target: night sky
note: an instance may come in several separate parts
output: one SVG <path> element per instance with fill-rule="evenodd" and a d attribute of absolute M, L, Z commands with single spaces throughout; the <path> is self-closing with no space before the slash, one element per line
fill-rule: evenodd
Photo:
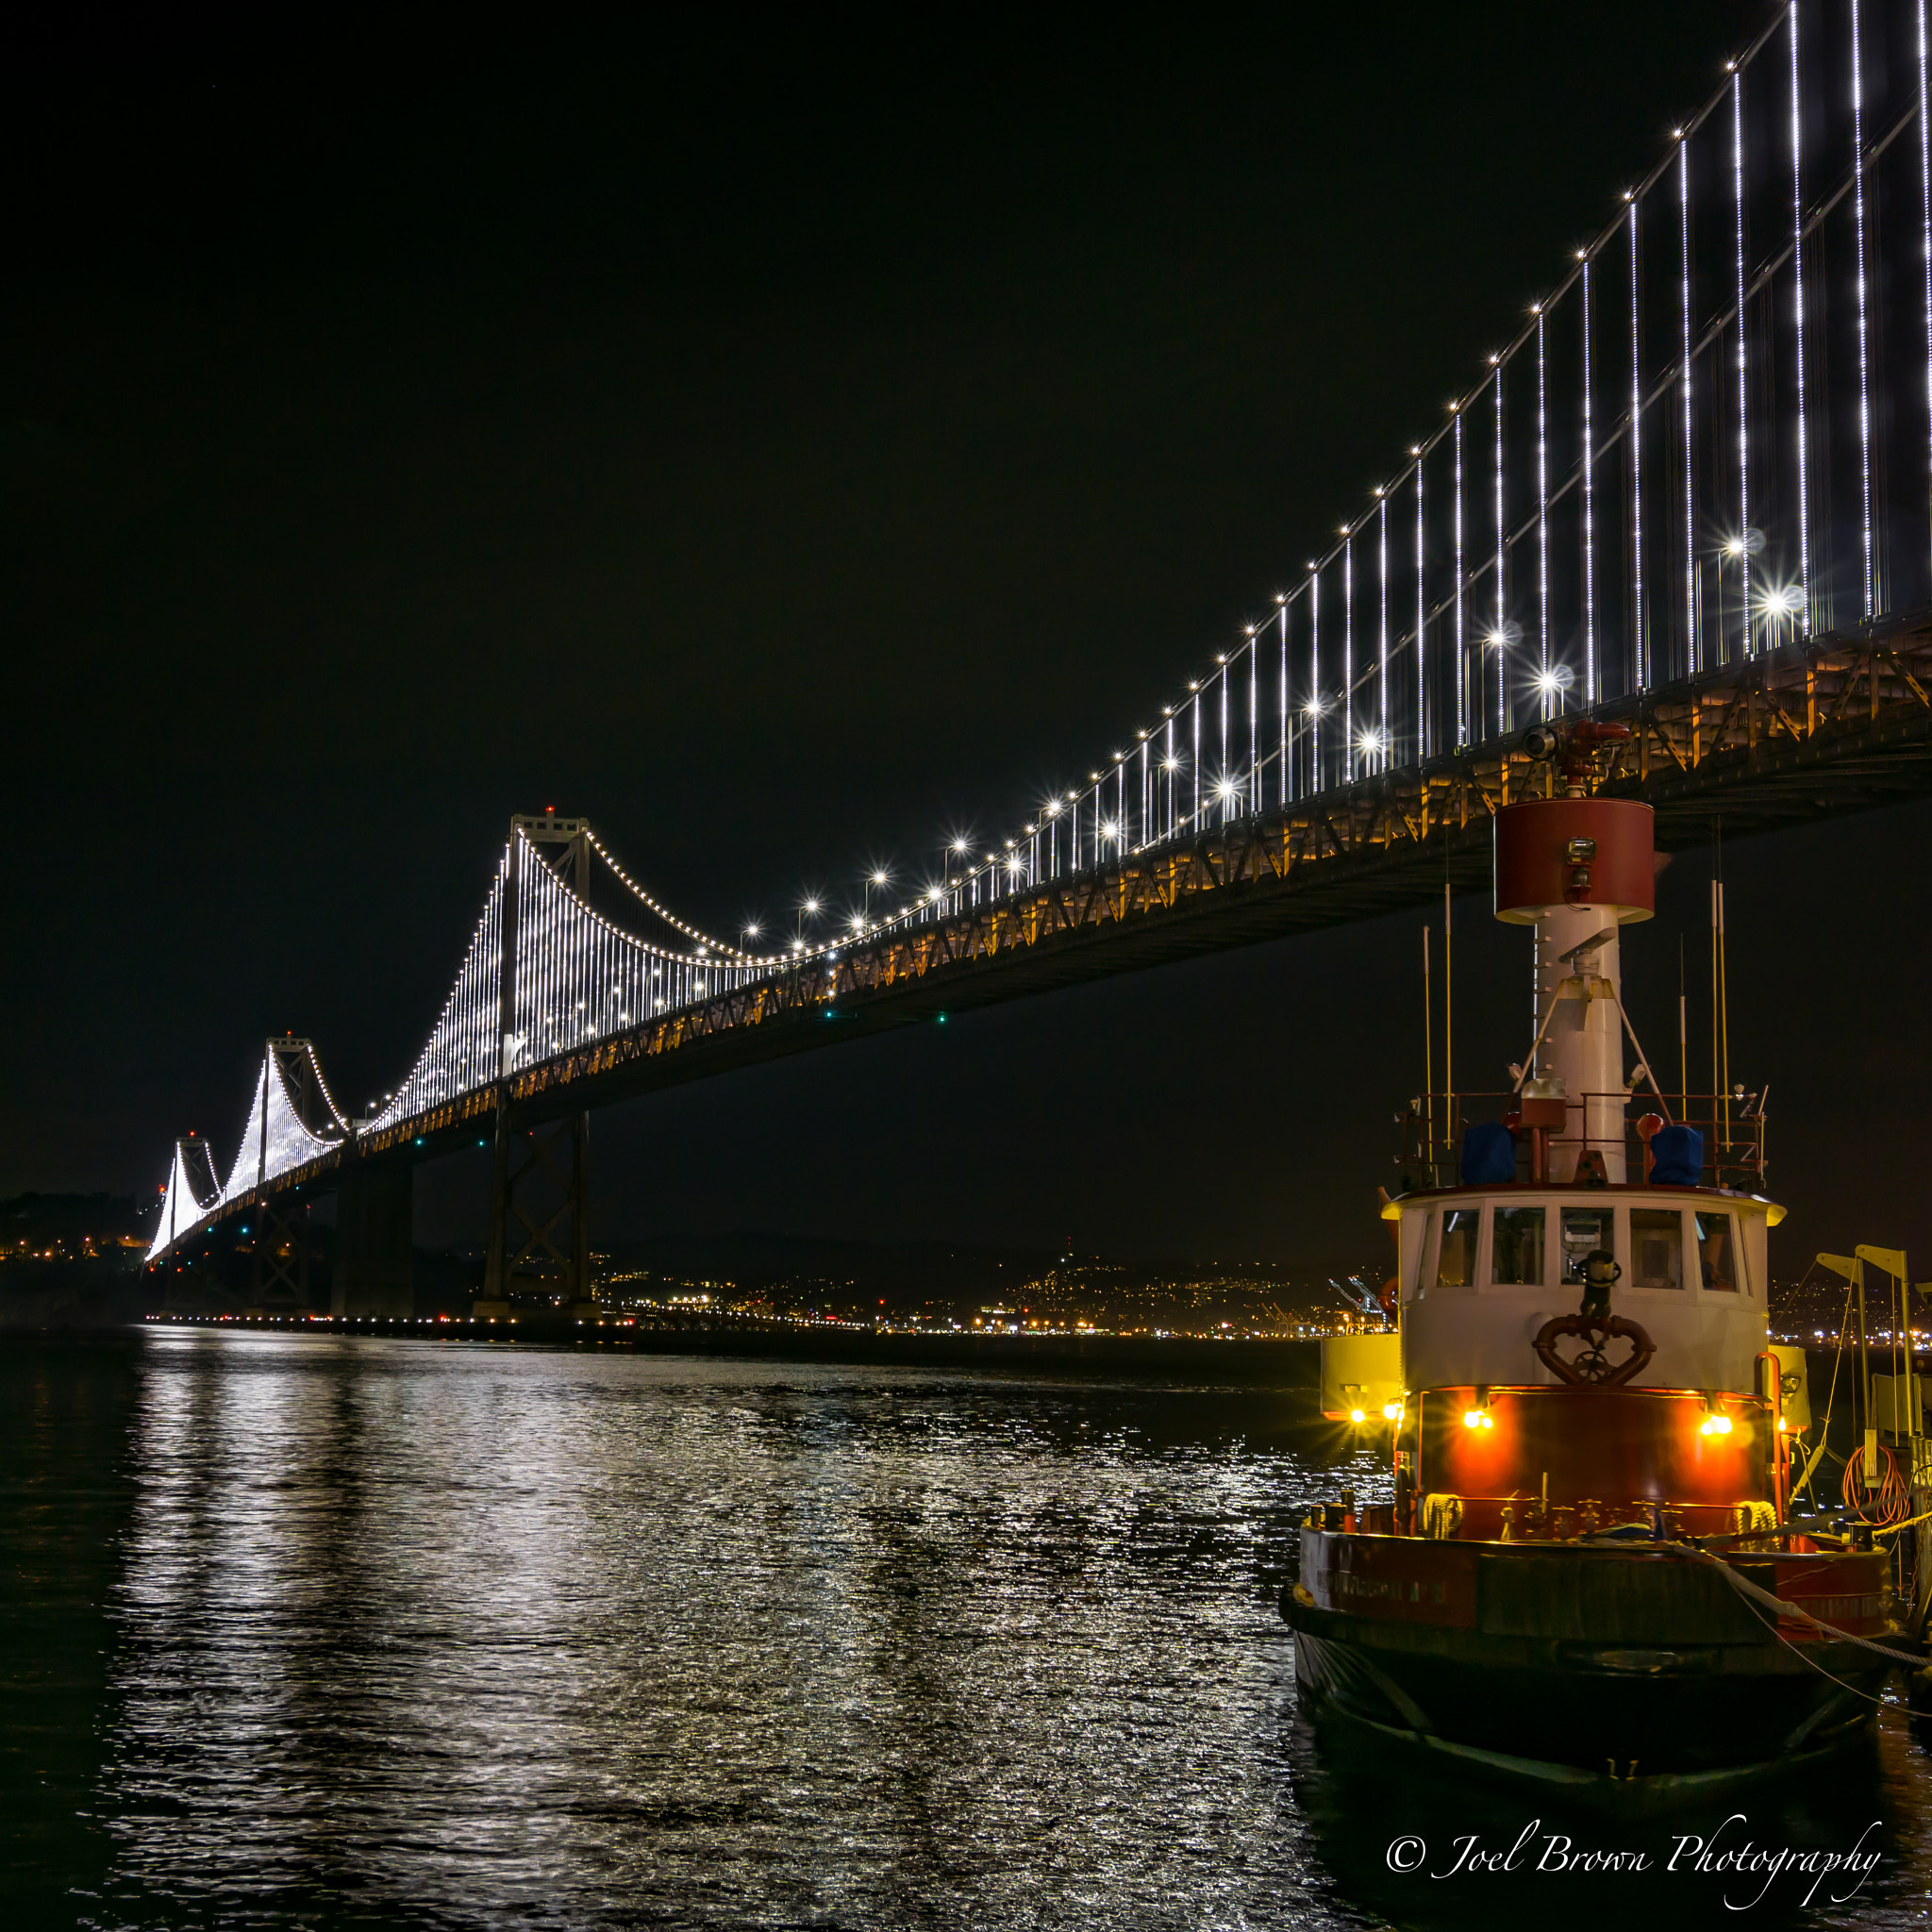
<path fill-rule="evenodd" d="M 954 826 L 1002 832 L 1223 649 L 1541 292 L 1765 12 L 1645 4 L 1608 8 L 1304 9 L 1057 25 L 1036 17 L 717 14 L 715 32 L 517 27 L 489 44 L 338 27 L 130 25 L 104 12 L 5 49 L 8 203 L 0 468 L 10 823 L 0 1188 L 155 1190 L 174 1134 L 194 1126 L 231 1155 L 265 1032 L 308 1033 L 345 1104 L 395 1085 L 442 1003 L 513 810 L 580 811 L 651 888 L 710 931 L 785 919 L 807 886 L 842 901 L 873 861 L 916 874 Z M 1380 1255 L 1373 1192 L 1392 1175 L 1391 1110 L 1422 1084 L 1418 914 L 1153 973 L 781 1064 L 599 1114 L 592 1126 L 595 1237 L 741 1228 L 1267 1260 L 1312 1274 Z M 1822 1247 L 1905 1242 L 1932 1268 L 1923 1160 L 1928 807 L 1729 846 L 1733 1076 L 1772 1086 L 1774 1191 L 1792 1205 L 1777 1272 Z M 1683 854 L 1624 956 L 1634 1020 L 1673 1072 L 1678 942 L 1686 941 L 1694 1074 L 1707 1063 L 1707 854 Z M 1528 943 L 1472 899 L 1457 906 L 1457 1080 L 1492 1087 L 1530 1032 Z M 480 1244 L 471 1176 L 425 1173 L 418 1236 Z"/>

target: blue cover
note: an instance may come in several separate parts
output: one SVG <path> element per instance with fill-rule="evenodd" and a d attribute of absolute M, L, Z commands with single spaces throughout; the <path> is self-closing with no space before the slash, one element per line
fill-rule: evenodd
<path fill-rule="evenodd" d="M 1484 1186 L 1514 1183 L 1517 1174 L 1515 1139 L 1510 1129 L 1501 1122 L 1473 1124 L 1464 1134 L 1460 1176 L 1464 1185 Z"/>
<path fill-rule="evenodd" d="M 1700 1130 L 1682 1124 L 1662 1127 L 1650 1140 L 1652 1169 L 1649 1178 L 1653 1183 L 1663 1185 L 1696 1186 L 1702 1182 L 1703 1136 Z"/>

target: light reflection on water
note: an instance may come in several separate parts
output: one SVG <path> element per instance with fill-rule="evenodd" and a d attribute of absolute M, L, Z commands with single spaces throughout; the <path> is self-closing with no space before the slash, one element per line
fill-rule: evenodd
<path fill-rule="evenodd" d="M 1274 1608 L 1301 1509 L 1336 1488 L 1342 1445 L 1309 1416 L 1306 1395 L 381 1341 L 147 1333 L 118 1397 L 124 1513 L 104 1578 L 109 1619 L 91 1826 L 106 1850 L 81 1922 L 100 1925 L 834 1925 L 842 1926 L 1487 1925 L 1528 1907 L 1609 1923 L 1640 1902 L 1629 1882 L 1530 1874 L 1441 1881 L 1391 1874 L 1384 1848 L 1401 1831 L 1427 1835 L 1441 1863 L 1457 1831 L 1507 1843 L 1539 1807 L 1339 1759 L 1295 1716 L 1290 1639 Z M 1848 1844 L 1877 1815 L 1887 1857 L 1874 1886 L 1836 1911 L 1779 1882 L 1753 1923 L 1918 1924 L 1929 1872 L 1925 1760 L 1896 1726 L 1827 1783 L 1750 1807 L 1759 1842 Z M 1726 1920 L 1717 1883 L 1645 1880 L 1641 1911 L 1657 1924 Z M 1668 1845 L 1676 1824 L 1577 1826 L 1577 1843 Z"/>

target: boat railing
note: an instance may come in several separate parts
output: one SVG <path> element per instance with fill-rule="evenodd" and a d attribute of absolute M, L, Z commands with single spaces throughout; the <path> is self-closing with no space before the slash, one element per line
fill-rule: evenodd
<path fill-rule="evenodd" d="M 1395 1118 L 1402 1137 L 1395 1159 L 1403 1191 L 1461 1185 L 1465 1139 L 1472 1124 L 1501 1122 L 1514 1130 L 1518 1182 L 1547 1179 L 1557 1185 L 1595 1167 L 1589 1156 L 1597 1155 L 1610 1175 L 1621 1166 L 1625 1179 L 1638 1184 L 1649 1179 L 1649 1136 L 1658 1124 L 1686 1124 L 1702 1136 L 1701 1185 L 1755 1193 L 1764 1191 L 1766 1168 L 1765 1119 L 1759 1094 L 1736 1090 L 1729 1094 L 1640 1091 L 1568 1095 L 1563 1126 L 1538 1131 L 1522 1124 L 1522 1098 L 1513 1091 L 1416 1095 Z M 1539 1131 L 1543 1143 L 1544 1174 L 1535 1173 Z"/>

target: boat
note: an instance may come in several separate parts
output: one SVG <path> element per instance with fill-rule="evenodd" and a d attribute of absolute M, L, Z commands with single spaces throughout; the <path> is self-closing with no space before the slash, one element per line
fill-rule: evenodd
<path fill-rule="evenodd" d="M 1324 1413 L 1388 1437 L 1393 1501 L 1358 1505 L 1350 1491 L 1310 1512 L 1281 1610 L 1293 1631 L 1296 1692 L 1316 1720 L 1508 1781 L 1560 1790 L 1584 1804 L 1641 1814 L 1813 1762 L 1868 1729 L 1887 1674 L 1921 1650 L 1908 1602 L 1894 1593 L 1891 1558 L 1867 1520 L 1792 1516 L 1794 1449 L 1810 1421 L 1803 1350 L 1770 1341 L 1768 1237 L 1783 1211 L 1764 1191 L 1764 1112 L 1741 1091 L 1701 1097 L 1660 1091 L 1622 1001 L 1621 929 L 1653 916 L 1657 868 L 1652 808 L 1604 792 L 1598 772 L 1626 729 L 1581 720 L 1528 733 L 1530 794 L 1494 813 L 1494 914 L 1534 931 L 1537 1035 L 1506 1092 L 1418 1099 L 1407 1112 L 1419 1152 L 1381 1211 L 1396 1240 L 1387 1330 L 1324 1343 Z"/>

